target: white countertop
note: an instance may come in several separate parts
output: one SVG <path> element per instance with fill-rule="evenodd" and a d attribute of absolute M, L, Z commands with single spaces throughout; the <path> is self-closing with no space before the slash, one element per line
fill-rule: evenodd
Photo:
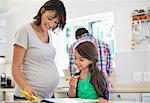
<path fill-rule="evenodd" d="M 111 103 L 142 103 L 144 102 L 132 101 L 115 101 L 113 102 Z"/>
<path fill-rule="evenodd" d="M 134 84 L 113 84 L 113 88 L 112 88 L 111 92 L 135 92 L 138 93 L 136 92 L 143 93 L 149 93 L 150 91 L 150 83 L 134 83 L 136 84 L 132 83 Z"/>
<path fill-rule="evenodd" d="M 92 103 L 96 102 L 96 100 L 86 99 L 72 98 L 56 98 L 54 99 L 49 99 L 49 101 L 57 103 L 91 103 L 94 102 Z M 144 102 L 132 101 L 111 101 L 109 102 L 107 103 L 142 103 Z M 17 101 L 17 103 L 34 103 L 34 101 Z M 8 101 L 5 101 L 1 103 L 5 103 Z M 9 103 L 16 103 L 14 102 L 10 102 L 9 100 Z"/>
<path fill-rule="evenodd" d="M 127 84 L 123 84 L 113 83 L 112 86 L 113 86 L 111 92 L 115 93 L 116 92 L 134 92 L 139 93 L 137 92 L 142 93 L 150 93 L 150 83 L 137 83 Z M 61 86 L 56 89 L 55 92 L 61 92 L 59 93 L 68 92 L 69 88 L 68 90 L 69 86 L 66 81 L 64 82 L 62 82 L 62 88 Z"/>
<path fill-rule="evenodd" d="M 0 92 L 14 92 L 14 88 L 1 88 L 0 86 Z"/>

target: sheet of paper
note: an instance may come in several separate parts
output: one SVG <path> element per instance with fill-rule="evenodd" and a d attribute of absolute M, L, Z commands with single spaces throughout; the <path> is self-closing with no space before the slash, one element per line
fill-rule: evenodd
<path fill-rule="evenodd" d="M 74 98 L 52 98 L 48 99 L 49 101 L 57 103 L 94 103 L 98 101 L 96 100 L 90 99 L 86 99 Z"/>

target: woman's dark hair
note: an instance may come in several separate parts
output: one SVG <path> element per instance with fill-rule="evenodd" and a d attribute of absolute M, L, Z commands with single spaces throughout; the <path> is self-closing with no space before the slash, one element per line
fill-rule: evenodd
<path fill-rule="evenodd" d="M 103 93 L 104 95 L 105 91 L 108 91 L 108 82 L 106 77 L 103 71 L 99 70 L 97 63 L 98 61 L 98 55 L 97 50 L 94 44 L 88 41 L 84 42 L 83 42 L 76 46 L 76 48 L 75 48 L 80 55 L 85 58 L 93 62 L 90 64 L 89 65 L 89 69 L 91 74 L 91 78 L 90 83 L 93 84 L 94 87 L 96 91 L 99 96 L 104 96 Z"/>
<path fill-rule="evenodd" d="M 42 17 L 41 11 L 44 7 L 45 11 L 48 10 L 55 10 L 56 12 L 56 16 L 58 16 L 60 21 L 59 20 L 59 24 L 56 26 L 57 27 L 52 29 L 56 29 L 58 27 L 63 30 L 64 27 L 66 23 L 66 12 L 65 7 L 62 1 L 58 0 L 50 0 L 48 1 L 39 9 L 38 14 L 32 19 L 35 19 L 35 21 L 34 21 L 37 26 L 39 26 L 41 23 L 41 15 Z"/>
<path fill-rule="evenodd" d="M 82 36 L 82 34 L 87 33 L 89 33 L 87 29 L 83 28 L 78 28 L 75 33 L 75 37 L 77 40 L 79 36 Z"/>

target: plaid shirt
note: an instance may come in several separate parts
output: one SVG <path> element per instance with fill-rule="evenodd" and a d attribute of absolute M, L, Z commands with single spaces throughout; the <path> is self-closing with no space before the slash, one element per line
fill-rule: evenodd
<path fill-rule="evenodd" d="M 76 72 L 77 70 L 78 72 L 76 65 L 74 63 L 74 48 L 80 43 L 85 41 L 89 41 L 93 43 L 93 45 L 94 43 L 96 47 L 99 52 L 98 51 L 98 55 L 99 63 L 98 61 L 99 69 L 104 71 L 106 75 L 107 74 L 109 76 L 111 75 L 112 71 L 112 60 L 109 46 L 104 42 L 102 41 L 97 40 L 91 35 L 84 34 L 83 33 L 82 38 L 79 39 L 70 46 L 69 51 L 69 66 L 68 68 L 70 72 L 71 76 L 75 74 Z"/>

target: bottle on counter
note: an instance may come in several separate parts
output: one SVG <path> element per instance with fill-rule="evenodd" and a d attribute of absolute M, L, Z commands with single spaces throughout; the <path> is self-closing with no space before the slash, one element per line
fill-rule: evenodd
<path fill-rule="evenodd" d="M 5 87 L 6 85 L 6 75 L 7 74 L 3 73 L 1 75 L 1 87 Z"/>

